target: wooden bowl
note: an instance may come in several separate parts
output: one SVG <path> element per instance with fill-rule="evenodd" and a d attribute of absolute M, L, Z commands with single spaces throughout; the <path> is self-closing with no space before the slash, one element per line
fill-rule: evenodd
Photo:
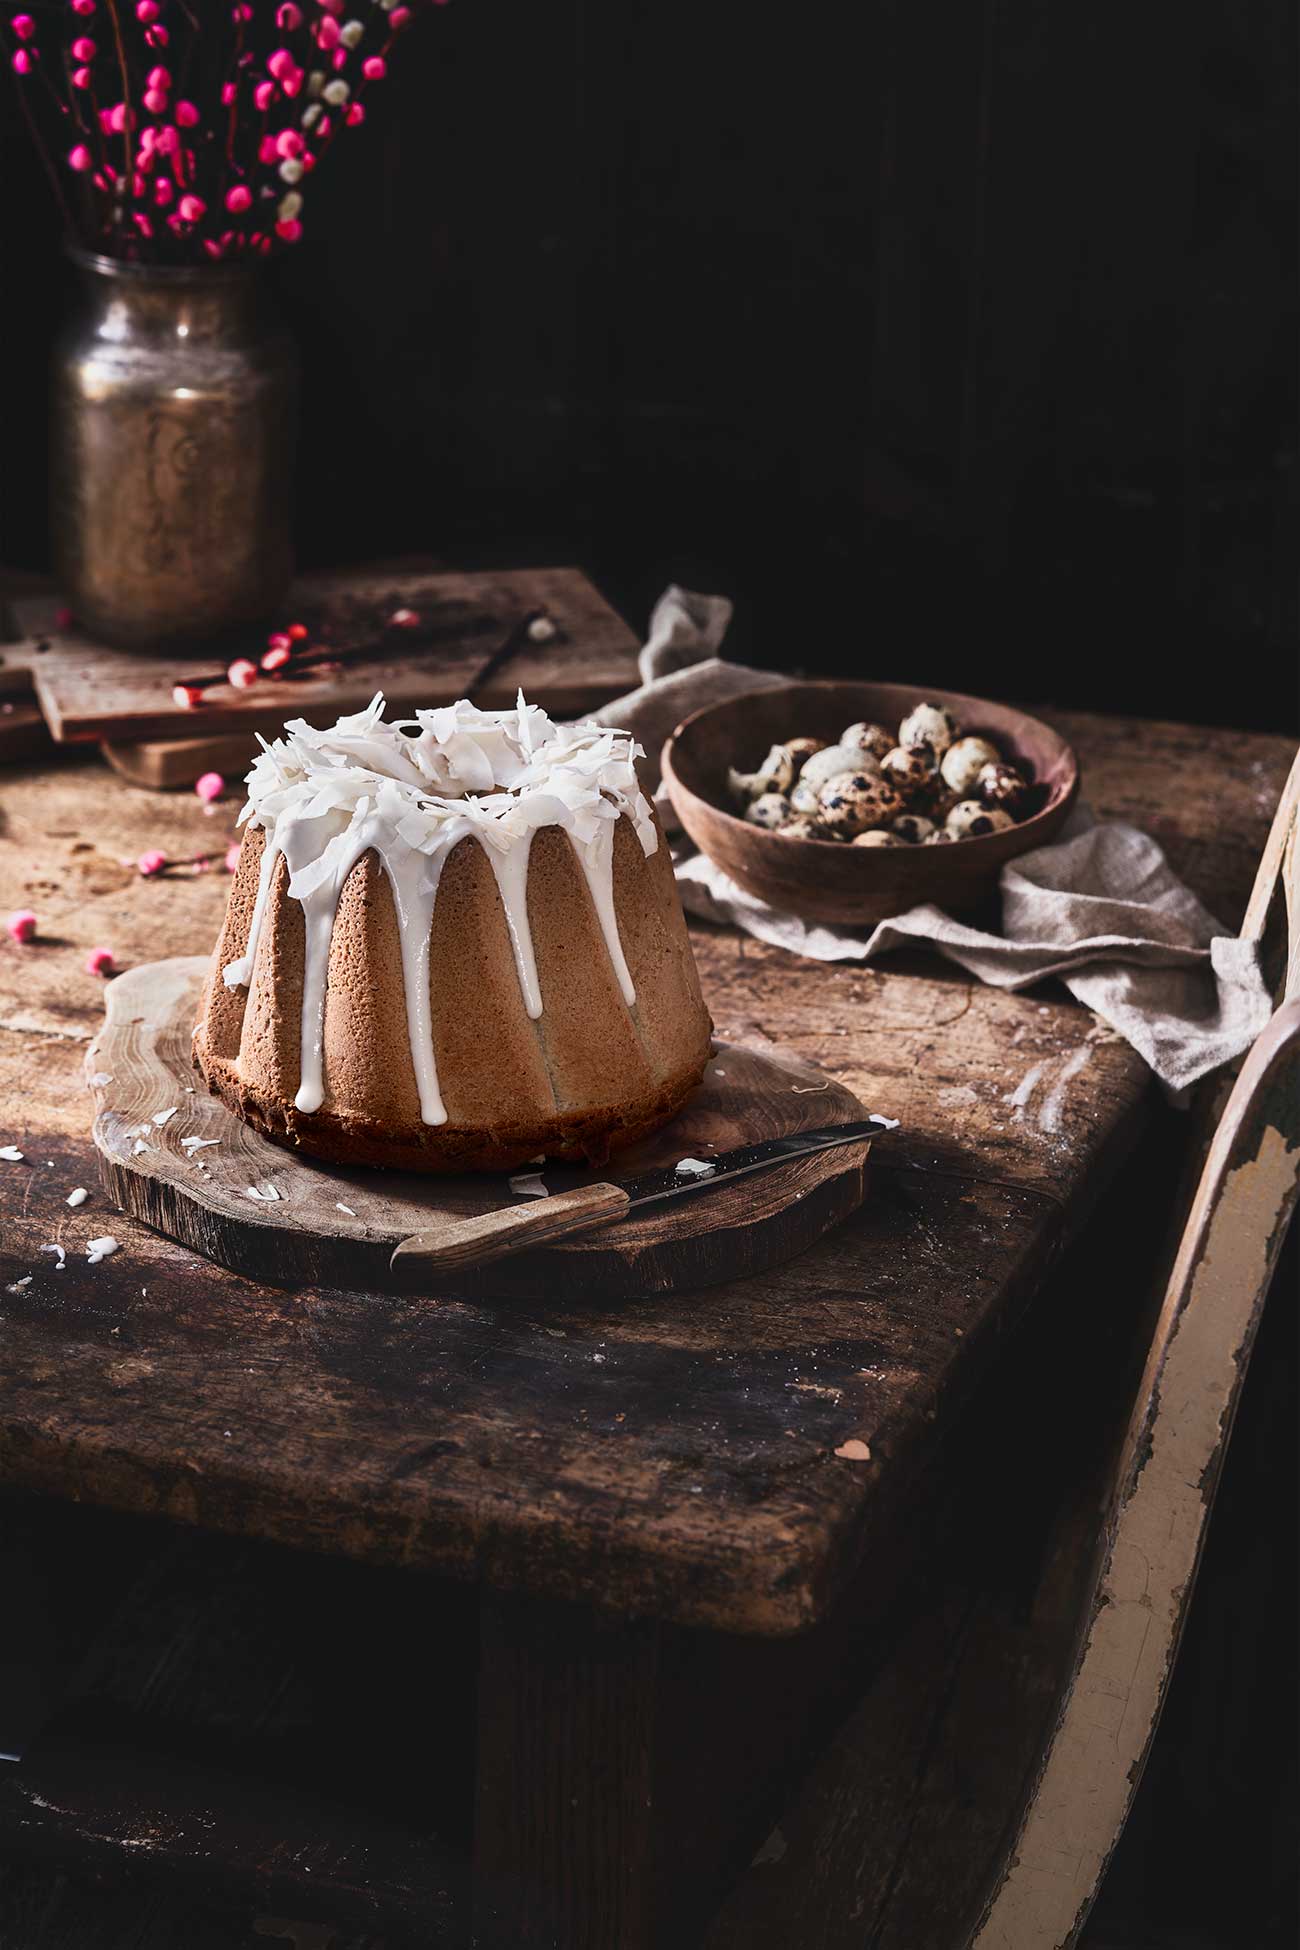
<path fill-rule="evenodd" d="M 955 914 L 975 909 L 995 891 L 1004 862 L 1053 839 L 1079 791 L 1078 764 L 1072 748 L 1048 725 L 1008 706 L 915 685 L 807 681 L 706 706 L 679 725 L 663 750 L 663 770 L 675 811 L 691 840 L 739 886 L 779 910 L 817 921 L 874 923 L 928 900 Z M 836 842 L 795 839 L 747 823 L 730 808 L 727 769 L 756 770 L 772 744 L 803 734 L 834 742 L 846 726 L 865 719 L 893 730 L 921 700 L 942 705 L 954 715 L 965 734 L 984 734 L 1034 783 L 1031 815 L 1005 831 L 934 847 L 865 848 Z"/>

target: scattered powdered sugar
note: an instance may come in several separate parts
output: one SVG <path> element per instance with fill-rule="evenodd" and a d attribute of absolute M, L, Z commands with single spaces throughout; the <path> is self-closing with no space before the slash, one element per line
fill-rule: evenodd
<path fill-rule="evenodd" d="M 0 1148 L 0 1159 L 10 1162 L 17 1162 L 24 1161 L 25 1155 L 15 1144 L 8 1144 Z"/>
<path fill-rule="evenodd" d="M 681 1177 L 701 1177 L 713 1174 L 716 1169 L 715 1162 L 688 1157 L 678 1161 L 674 1168 L 675 1175 Z"/>
<path fill-rule="evenodd" d="M 251 1185 L 247 1187 L 245 1195 L 254 1200 L 264 1202 L 274 1202 L 281 1199 L 281 1194 L 274 1185 L 267 1181 L 261 1188 Z"/>
<path fill-rule="evenodd" d="M 1038 1119 L 1039 1128 L 1046 1133 L 1056 1133 L 1060 1128 L 1063 1109 L 1070 1082 L 1086 1066 L 1090 1056 L 1090 1047 L 1086 1044 L 1076 1050 L 1061 1070 L 1039 1112 Z"/>
<path fill-rule="evenodd" d="M 541 1197 L 550 1196 L 542 1180 L 539 1172 L 518 1174 L 509 1178 L 508 1183 L 510 1190 L 518 1196 Z"/>
<path fill-rule="evenodd" d="M 93 1265 L 119 1250 L 119 1242 L 112 1236 L 106 1235 L 89 1241 L 87 1247 L 87 1261 Z"/>
<path fill-rule="evenodd" d="M 77 1187 L 69 1194 L 65 1202 L 69 1207 L 76 1208 L 80 1206 L 86 1201 L 88 1194 L 86 1188 Z"/>
<path fill-rule="evenodd" d="M 1046 1065 L 1040 1062 L 1032 1067 L 1022 1078 L 1014 1091 L 1004 1096 L 1002 1101 L 1013 1108 L 1016 1122 L 1023 1120 L 1024 1109 L 1040 1080 Z"/>

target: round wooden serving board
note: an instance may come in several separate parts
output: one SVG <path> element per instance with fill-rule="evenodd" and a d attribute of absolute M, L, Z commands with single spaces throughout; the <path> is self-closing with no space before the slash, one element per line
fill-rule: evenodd
<path fill-rule="evenodd" d="M 504 1176 L 436 1177 L 330 1165 L 269 1142 L 211 1098 L 191 1065 L 189 1045 L 207 958 L 186 956 L 137 967 L 108 984 L 105 1023 L 87 1058 L 87 1076 L 97 1104 L 93 1131 L 106 1190 L 123 1210 L 238 1273 L 281 1284 L 401 1290 L 412 1280 L 389 1269 L 395 1245 L 443 1217 L 476 1215 L 516 1202 Z M 762 1271 L 803 1251 L 861 1204 L 870 1143 L 866 1141 L 797 1160 L 537 1251 L 504 1260 L 456 1283 L 470 1295 L 535 1298 L 557 1291 L 629 1298 L 698 1287 Z M 823 1073 L 776 1049 L 718 1043 L 703 1083 L 681 1116 L 653 1137 L 621 1153 L 601 1172 L 548 1171 L 552 1189 L 605 1180 L 783 1134 L 862 1118 L 864 1111 L 856 1096 Z M 217 1141 L 187 1150 L 186 1138 Z"/>

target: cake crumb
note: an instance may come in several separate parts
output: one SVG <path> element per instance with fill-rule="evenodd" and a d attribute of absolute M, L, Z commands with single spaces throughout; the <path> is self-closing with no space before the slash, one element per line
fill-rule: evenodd
<path fill-rule="evenodd" d="M 836 1448 L 834 1452 L 836 1456 L 846 1460 L 861 1461 L 869 1461 L 871 1457 L 869 1445 L 857 1438 L 850 1438 Z"/>

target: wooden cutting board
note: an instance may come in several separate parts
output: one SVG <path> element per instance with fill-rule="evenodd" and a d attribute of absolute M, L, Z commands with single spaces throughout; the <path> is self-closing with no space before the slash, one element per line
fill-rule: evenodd
<path fill-rule="evenodd" d="M 397 1243 L 443 1218 L 472 1216 L 516 1202 L 505 1176 L 441 1177 L 331 1166 L 269 1142 L 208 1095 L 190 1060 L 190 1039 L 207 958 L 185 957 L 139 966 L 107 985 L 105 1025 L 90 1048 L 85 1071 L 97 1106 L 93 1130 L 106 1190 L 122 1209 L 225 1266 L 264 1281 L 389 1291 L 411 1288 L 411 1277 L 393 1274 L 388 1261 Z M 627 1298 L 696 1288 L 761 1272 L 804 1251 L 862 1203 L 869 1141 L 802 1158 L 547 1248 L 507 1259 L 457 1281 L 455 1291 L 480 1296 L 543 1298 L 557 1291 Z M 862 1118 L 864 1108 L 847 1088 L 788 1053 L 771 1048 L 719 1043 L 700 1088 L 678 1119 L 598 1172 L 546 1174 L 557 1189 L 709 1155 L 779 1134 Z M 185 1139 L 216 1141 L 191 1150 Z"/>
<path fill-rule="evenodd" d="M 541 611 L 555 632 L 543 641 L 525 639 L 495 676 L 474 690 L 475 700 L 487 709 L 512 705 L 518 690 L 558 716 L 578 716 L 637 684 L 637 638 L 581 571 L 571 567 L 464 573 L 367 573 L 305 578 L 286 597 L 281 622 L 303 621 L 313 643 L 346 655 L 364 649 L 366 657 L 327 672 L 266 676 L 244 691 L 222 682 L 206 691 L 198 709 L 179 707 L 171 697 L 174 683 L 222 672 L 235 656 L 261 657 L 265 635 L 227 645 L 218 653 L 172 652 L 156 654 L 114 651 L 57 622 L 61 607 L 55 595 L 28 596 L 11 604 L 21 640 L 0 647 L 0 681 L 18 682 L 27 671 L 43 715 L 56 740 L 126 743 L 276 732 L 291 715 L 322 722 L 363 707 L 379 689 L 398 712 L 453 702 L 470 690 L 485 661 L 530 611 Z M 395 628 L 389 620 L 402 609 L 415 612 L 417 625 Z"/>

